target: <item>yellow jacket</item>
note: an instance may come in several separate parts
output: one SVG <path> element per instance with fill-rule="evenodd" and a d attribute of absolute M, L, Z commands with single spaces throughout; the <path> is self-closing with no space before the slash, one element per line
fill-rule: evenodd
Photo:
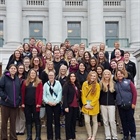
<path fill-rule="evenodd" d="M 85 81 L 82 86 L 82 97 L 81 95 L 83 105 L 82 110 L 82 111 L 84 114 L 93 115 L 97 115 L 99 112 L 99 102 L 100 90 L 100 86 L 98 82 L 96 85 L 96 91 L 95 93 L 91 93 L 91 91 L 92 85 L 89 85 L 87 81 Z M 88 104 L 87 102 L 89 101 L 89 103 L 93 108 L 94 109 L 87 109 L 83 106 L 87 104 Z M 88 97 L 87 95 L 88 93 Z"/>

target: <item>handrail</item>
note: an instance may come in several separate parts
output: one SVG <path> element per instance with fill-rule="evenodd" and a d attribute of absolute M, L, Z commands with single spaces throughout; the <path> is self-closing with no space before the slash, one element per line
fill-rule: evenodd
<path fill-rule="evenodd" d="M 127 38 L 108 38 L 110 39 L 106 39 L 106 45 L 110 48 L 114 47 L 114 43 L 116 42 L 120 42 L 119 43 L 122 48 L 129 48 L 130 47 L 129 44 L 129 39 Z"/>

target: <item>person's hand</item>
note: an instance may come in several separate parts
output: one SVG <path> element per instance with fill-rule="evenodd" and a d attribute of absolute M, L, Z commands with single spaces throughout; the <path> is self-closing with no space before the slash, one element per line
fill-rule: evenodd
<path fill-rule="evenodd" d="M 85 108 L 88 109 L 92 109 L 94 108 L 90 105 L 85 105 Z"/>
<path fill-rule="evenodd" d="M 51 106 L 53 106 L 53 103 L 51 102 L 46 103 Z"/>
<path fill-rule="evenodd" d="M 56 106 L 56 103 L 53 103 L 52 106 Z"/>
<path fill-rule="evenodd" d="M 20 106 L 23 108 L 25 108 L 25 105 L 23 104 Z"/>
<path fill-rule="evenodd" d="M 36 108 L 40 108 L 42 106 L 37 104 L 36 107 Z"/>
<path fill-rule="evenodd" d="M 135 109 L 135 105 L 133 103 L 131 107 L 133 108 L 131 109 Z"/>
<path fill-rule="evenodd" d="M 65 112 L 69 113 L 67 112 L 69 112 L 69 108 L 65 108 Z"/>

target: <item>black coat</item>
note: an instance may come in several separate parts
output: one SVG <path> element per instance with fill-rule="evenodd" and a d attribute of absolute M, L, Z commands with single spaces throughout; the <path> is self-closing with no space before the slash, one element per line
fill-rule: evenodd
<path fill-rule="evenodd" d="M 9 72 L 5 72 L 5 74 L 1 77 L 0 82 L 0 98 L 1 96 L 0 104 L 4 106 L 13 107 L 18 107 L 20 105 L 21 101 L 21 82 L 19 78 L 15 75 L 14 79 L 13 80 L 10 76 L 10 73 Z"/>
<path fill-rule="evenodd" d="M 99 102 L 100 100 L 100 105 L 115 105 L 115 102 L 116 92 L 110 92 L 109 90 L 106 92 L 102 90 L 100 92 L 100 97 Z"/>
<path fill-rule="evenodd" d="M 76 92 L 73 85 L 70 83 L 66 83 L 63 87 L 62 96 L 63 94 L 63 107 L 64 109 L 69 107 L 69 106 L 72 102 L 73 101 L 75 92 Z M 80 91 L 78 87 L 77 86 L 78 90 L 78 100 L 80 97 Z"/>
<path fill-rule="evenodd" d="M 136 68 L 135 63 L 129 60 L 130 61 L 126 64 L 125 62 L 125 67 L 128 72 L 130 73 L 132 78 L 134 79 L 134 78 L 136 74 Z"/>

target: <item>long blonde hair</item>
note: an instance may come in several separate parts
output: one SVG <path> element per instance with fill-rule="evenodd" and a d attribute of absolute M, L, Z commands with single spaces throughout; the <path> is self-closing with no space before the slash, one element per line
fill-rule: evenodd
<path fill-rule="evenodd" d="M 118 61 L 117 63 L 117 67 L 116 71 L 121 69 L 118 69 L 118 65 L 122 63 L 123 67 L 122 71 L 124 72 L 124 77 L 127 78 L 128 76 L 128 72 L 125 67 L 125 63 L 122 61 Z"/>
<path fill-rule="evenodd" d="M 31 81 L 30 75 L 32 70 L 33 71 L 36 73 L 36 76 L 33 82 L 34 87 L 37 87 L 38 85 L 41 81 L 38 77 L 37 75 L 37 71 L 33 69 L 31 69 L 28 74 L 27 79 L 25 81 L 25 85 L 28 86 Z"/>
<path fill-rule="evenodd" d="M 45 71 L 48 75 L 49 71 L 54 71 L 55 74 L 55 72 L 54 65 L 52 61 L 47 61 L 44 71 Z M 53 65 L 52 68 L 53 66 L 52 70 L 49 70 L 49 64 L 51 64 Z"/>
<path fill-rule="evenodd" d="M 88 75 L 87 76 L 87 82 L 90 83 L 91 82 L 91 78 L 92 74 L 95 74 L 96 75 L 96 79 L 93 83 L 92 81 L 92 88 L 91 93 L 95 94 L 93 93 L 95 93 L 97 88 L 96 88 L 98 76 L 96 72 L 94 71 L 90 71 Z"/>
<path fill-rule="evenodd" d="M 109 83 L 109 88 L 110 92 L 114 92 L 115 91 L 114 87 L 114 83 L 111 72 L 107 69 L 106 68 L 103 72 L 102 78 L 100 82 L 100 86 L 103 91 L 107 92 L 108 90 L 108 85 Z M 107 82 L 106 84 L 105 78 L 105 74 L 108 73 L 109 73 L 110 77 L 107 85 Z"/>

